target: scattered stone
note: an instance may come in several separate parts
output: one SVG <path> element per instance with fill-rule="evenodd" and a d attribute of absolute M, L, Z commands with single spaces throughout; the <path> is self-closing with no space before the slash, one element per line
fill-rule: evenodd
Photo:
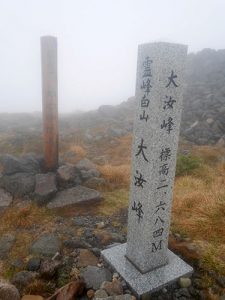
<path fill-rule="evenodd" d="M 101 298 L 105 298 L 109 296 L 108 295 L 107 293 L 104 289 L 100 289 L 96 291 L 95 294 L 95 299 Z"/>
<path fill-rule="evenodd" d="M 95 293 L 93 289 L 91 289 L 87 291 L 87 297 L 90 299 L 94 298 L 95 294 Z"/>
<path fill-rule="evenodd" d="M 82 186 L 81 187 L 80 185 L 73 188 L 67 189 L 63 191 L 57 193 L 57 194 L 53 200 L 46 206 L 49 208 L 58 208 L 67 206 L 79 203 L 84 202 L 98 201 L 102 199 L 100 193 L 92 189 Z"/>
<path fill-rule="evenodd" d="M 38 160 L 33 156 L 35 155 L 28 154 L 19 158 L 16 157 L 8 154 L 6 154 L 1 156 L 0 160 L 0 164 L 3 175 L 11 175 L 17 173 L 28 173 L 35 174 L 39 172 L 40 172 L 40 166 Z"/>
<path fill-rule="evenodd" d="M 40 268 L 40 272 L 39 270 L 41 277 L 42 277 L 46 279 L 51 279 L 56 273 L 61 264 L 61 262 L 54 260 L 49 259 L 42 262 Z"/>
<path fill-rule="evenodd" d="M 95 169 L 92 169 L 87 171 L 85 170 L 81 170 L 81 175 L 83 180 L 86 181 L 94 177 L 94 178 L 98 178 L 100 176 L 100 172 L 99 171 Z"/>
<path fill-rule="evenodd" d="M 15 286 L 11 284 L 7 283 L 0 282 L 0 300 L 20 300 L 20 296 L 19 292 Z"/>
<path fill-rule="evenodd" d="M 182 288 L 186 288 L 190 287 L 192 283 L 190 278 L 182 277 L 180 278 L 179 278 L 178 282 L 180 287 Z"/>
<path fill-rule="evenodd" d="M 56 252 L 60 252 L 61 244 L 58 238 L 55 234 L 49 233 L 51 234 L 46 234 L 42 236 L 37 240 L 35 241 L 31 247 L 30 252 L 35 255 L 51 256 L 55 255 Z"/>
<path fill-rule="evenodd" d="M 96 226 L 97 229 L 101 229 L 105 228 L 106 225 L 105 222 L 102 221 L 102 222 L 97 223 Z"/>
<path fill-rule="evenodd" d="M 110 282 L 106 281 L 102 283 L 101 288 L 102 289 L 104 289 L 107 293 L 107 294 L 111 296 L 122 295 L 123 293 L 123 288 L 121 282 L 115 278 L 112 282 Z"/>
<path fill-rule="evenodd" d="M 104 268 L 100 268 L 93 266 L 88 266 L 83 270 L 81 274 L 84 279 L 86 286 L 87 289 L 92 288 L 95 290 L 98 290 L 103 282 L 105 281 L 109 281 L 112 279 L 112 275 L 108 269 Z"/>
<path fill-rule="evenodd" d="M 7 192 L 0 188 L 0 211 L 1 211 L 8 207 L 12 203 L 12 199 L 13 200 L 11 195 Z"/>
<path fill-rule="evenodd" d="M 15 197 L 22 197 L 26 195 L 32 194 L 34 192 L 35 184 L 35 177 L 33 174 L 29 173 L 18 173 L 11 175 L 7 175 L 0 177 L 0 187 L 4 189 L 14 196 Z"/>
<path fill-rule="evenodd" d="M 27 263 L 27 270 L 30 271 L 38 271 L 40 267 L 41 263 L 41 259 L 37 257 L 34 257 L 30 259 L 29 260 Z"/>
<path fill-rule="evenodd" d="M 75 167 L 75 166 L 71 164 L 67 164 L 67 165 L 60 166 L 57 171 L 57 180 L 60 186 L 65 188 L 70 187 L 74 186 L 72 185 L 77 185 L 81 184 L 81 174 L 80 170 Z"/>
<path fill-rule="evenodd" d="M 24 263 L 22 259 L 20 258 L 18 258 L 16 259 L 11 262 L 11 267 L 12 265 L 15 269 L 22 270 L 24 267 Z"/>
<path fill-rule="evenodd" d="M 37 174 L 35 178 L 36 178 L 35 195 L 35 200 L 36 200 L 38 204 L 44 204 L 48 201 L 55 195 L 57 191 L 56 184 L 56 177 L 54 173 L 48 173 L 46 174 Z"/>
<path fill-rule="evenodd" d="M 175 297 L 172 299 L 177 300 L 189 299 L 191 298 L 190 293 L 189 293 L 187 288 L 182 288 L 177 290 L 176 290 L 173 295 Z"/>
<path fill-rule="evenodd" d="M 80 254 L 78 260 L 78 267 L 87 267 L 88 265 L 93 266 L 97 266 L 98 262 L 98 258 L 89 250 L 85 249 L 81 249 L 80 252 Z"/>
<path fill-rule="evenodd" d="M 36 278 L 37 278 L 38 274 L 39 273 L 27 271 L 22 271 L 17 273 L 12 277 L 11 282 L 11 283 L 15 285 L 18 289 L 20 291 L 30 283 Z"/>
<path fill-rule="evenodd" d="M 4 234 L 0 240 L 0 259 L 3 259 L 7 257 L 14 243 L 16 238 L 15 237 L 13 234 L 5 234 L 5 236 Z"/>

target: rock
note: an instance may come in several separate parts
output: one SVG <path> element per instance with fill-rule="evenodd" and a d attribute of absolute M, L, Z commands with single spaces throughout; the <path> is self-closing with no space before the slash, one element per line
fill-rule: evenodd
<path fill-rule="evenodd" d="M 24 268 L 24 261 L 20 258 L 16 258 L 18 259 L 15 259 L 10 263 L 12 267 L 16 268 L 14 269 L 23 270 Z"/>
<path fill-rule="evenodd" d="M 0 300 L 20 300 L 20 296 L 19 292 L 15 286 L 11 284 L 0 282 Z"/>
<path fill-rule="evenodd" d="M 56 273 L 61 264 L 61 262 L 59 261 L 49 259 L 49 260 L 42 261 L 39 272 L 40 272 L 41 277 L 45 278 L 46 279 L 51 279 Z"/>
<path fill-rule="evenodd" d="M 101 200 L 101 196 L 100 193 L 92 189 L 82 186 L 80 186 L 80 185 L 73 188 L 67 189 L 63 191 L 57 193 L 57 194 L 53 200 L 46 206 L 51 209 L 54 208 L 58 208 L 67 206 L 79 203 L 95 201 L 97 201 Z"/>
<path fill-rule="evenodd" d="M 106 281 L 102 283 L 101 288 L 102 289 L 104 289 L 107 293 L 107 294 L 111 296 L 122 295 L 123 293 L 123 288 L 121 283 L 118 279 L 114 279 L 112 282 Z"/>
<path fill-rule="evenodd" d="M 81 175 L 83 180 L 85 181 L 92 178 L 93 177 L 99 178 L 98 177 L 100 176 L 100 172 L 99 171 L 95 169 L 92 169 L 87 171 L 85 170 L 81 170 Z"/>
<path fill-rule="evenodd" d="M 38 273 L 27 271 L 23 271 L 16 273 L 13 277 L 12 276 L 11 283 L 15 285 L 19 290 L 20 291 L 30 283 L 31 283 L 36 277 L 37 279 Z"/>
<path fill-rule="evenodd" d="M 80 252 L 79 259 L 78 257 L 78 262 L 77 264 L 79 268 L 82 267 L 87 267 L 88 265 L 93 266 L 97 266 L 98 262 L 98 259 L 90 250 L 86 249 L 81 249 Z"/>
<path fill-rule="evenodd" d="M 190 287 L 192 283 L 190 278 L 180 277 L 182 278 L 179 278 L 178 282 L 180 287 L 182 288 L 186 288 Z"/>
<path fill-rule="evenodd" d="M 43 300 L 45 299 L 41 296 L 35 295 L 24 295 L 21 300 Z"/>
<path fill-rule="evenodd" d="M 58 238 L 55 234 L 46 234 L 42 236 L 39 239 L 34 242 L 30 249 L 30 252 L 35 255 L 52 256 L 56 254 L 54 253 L 60 252 L 61 244 Z"/>
<path fill-rule="evenodd" d="M 8 255 L 16 239 L 14 235 L 12 234 L 6 234 L 2 236 L 0 240 L 0 259 L 3 259 L 7 258 Z"/>
<path fill-rule="evenodd" d="M 46 174 L 37 174 L 35 177 L 36 181 L 35 190 L 35 200 L 36 200 L 38 204 L 44 204 L 48 201 L 55 195 L 57 191 L 56 182 L 56 177 L 54 173 L 48 173 Z"/>
<path fill-rule="evenodd" d="M 84 279 L 86 286 L 87 289 L 92 288 L 95 290 L 99 289 L 103 281 L 110 281 L 112 277 L 112 275 L 108 269 L 104 268 L 100 268 L 93 266 L 87 266 L 81 273 L 81 274 Z"/>
<path fill-rule="evenodd" d="M 106 227 L 106 226 L 105 222 L 101 221 L 103 222 L 96 223 L 96 228 L 98 229 L 102 229 Z"/>
<path fill-rule="evenodd" d="M 32 194 L 34 192 L 35 184 L 35 177 L 33 174 L 29 173 L 17 173 L 9 176 L 7 175 L 0 177 L 0 187 L 4 189 L 14 196 L 15 197 L 22 197 L 26 195 Z"/>
<path fill-rule="evenodd" d="M 173 294 L 174 298 L 172 299 L 177 300 L 189 299 L 191 298 L 190 293 L 189 293 L 187 288 L 180 288 L 182 289 L 175 290 L 175 292 Z"/>
<path fill-rule="evenodd" d="M 92 170 L 96 170 L 96 167 L 95 166 L 89 159 L 85 158 L 81 160 L 76 164 L 76 167 L 80 170 L 85 170 L 87 171 Z"/>
<path fill-rule="evenodd" d="M 19 158 L 16 157 L 11 155 L 5 154 L 0 157 L 0 165 L 3 175 L 11 175 L 17 173 L 28 173 L 35 174 L 39 172 L 40 172 L 40 166 L 38 160 L 33 156 L 35 155 L 28 154 Z"/>
<path fill-rule="evenodd" d="M 84 186 L 91 188 L 99 188 L 99 187 L 104 185 L 105 183 L 106 185 L 106 182 L 104 178 L 101 178 L 93 177 L 91 178 L 90 178 L 84 182 Z"/>
<path fill-rule="evenodd" d="M 80 170 L 75 167 L 75 166 L 71 164 L 67 164 L 67 165 L 60 166 L 57 171 L 57 181 L 59 185 L 60 186 L 64 188 L 72 187 L 72 186 L 81 184 L 81 174 Z"/>
<path fill-rule="evenodd" d="M 104 289 L 100 289 L 96 291 L 95 294 L 95 299 L 101 298 L 105 298 L 109 296 L 108 295 L 107 293 Z"/>
<path fill-rule="evenodd" d="M 90 299 L 94 298 L 95 293 L 93 289 L 91 289 L 87 291 L 87 297 Z"/>
<path fill-rule="evenodd" d="M 29 260 L 27 263 L 27 270 L 30 271 L 38 271 L 40 267 L 41 263 L 41 259 L 37 257 L 34 257 L 30 259 Z"/>
<path fill-rule="evenodd" d="M 11 195 L 2 189 L 0 187 L 0 211 L 3 210 L 9 206 L 10 206 L 11 202 L 12 204 L 12 200 L 13 200 Z"/>

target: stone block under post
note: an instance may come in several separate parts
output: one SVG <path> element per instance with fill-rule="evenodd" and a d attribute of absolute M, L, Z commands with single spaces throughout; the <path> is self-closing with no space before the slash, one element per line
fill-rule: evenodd
<path fill-rule="evenodd" d="M 134 127 L 132 151 L 132 165 L 130 195 L 128 217 L 128 228 L 127 243 L 102 251 L 103 257 L 124 279 L 138 297 L 155 291 L 184 275 L 188 275 L 193 271 L 191 267 L 168 249 L 168 242 L 174 181 L 176 165 L 176 161 L 182 106 L 182 100 L 187 49 L 185 45 L 160 42 L 140 45 L 138 51 L 136 90 L 137 107 Z"/>

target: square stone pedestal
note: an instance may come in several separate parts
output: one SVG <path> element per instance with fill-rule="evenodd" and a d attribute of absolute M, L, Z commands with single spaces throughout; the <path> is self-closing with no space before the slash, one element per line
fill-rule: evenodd
<path fill-rule="evenodd" d="M 183 276 L 189 275 L 193 272 L 192 268 L 176 255 L 169 250 L 168 251 L 168 255 L 169 263 L 159 268 L 153 270 L 144 274 L 140 273 L 132 263 L 125 257 L 126 251 L 126 243 L 101 251 L 102 255 L 106 262 L 110 264 L 120 275 L 127 283 L 132 290 L 139 298 L 144 295 L 154 292 L 158 290 Z"/>

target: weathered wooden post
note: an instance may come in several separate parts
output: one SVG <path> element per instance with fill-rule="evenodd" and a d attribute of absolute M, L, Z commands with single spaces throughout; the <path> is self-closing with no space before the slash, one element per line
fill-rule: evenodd
<path fill-rule="evenodd" d="M 192 268 L 168 249 L 168 242 L 171 213 L 172 197 L 176 163 L 176 158 L 182 107 L 182 99 L 186 58 L 187 54 L 187 47 L 183 45 L 166 43 L 152 43 L 139 45 L 138 57 L 136 91 L 137 102 L 133 141 L 130 203 L 128 214 L 128 230 L 127 243 L 103 251 L 102 255 L 119 273 L 138 296 L 142 296 L 158 289 L 166 284 L 192 272 Z"/>
<path fill-rule="evenodd" d="M 42 71 L 42 99 L 43 121 L 43 129 L 44 151 L 45 171 L 53 171 L 57 168 L 58 164 L 58 90 L 57 67 L 57 38 L 50 36 L 41 37 L 41 49 Z"/>

